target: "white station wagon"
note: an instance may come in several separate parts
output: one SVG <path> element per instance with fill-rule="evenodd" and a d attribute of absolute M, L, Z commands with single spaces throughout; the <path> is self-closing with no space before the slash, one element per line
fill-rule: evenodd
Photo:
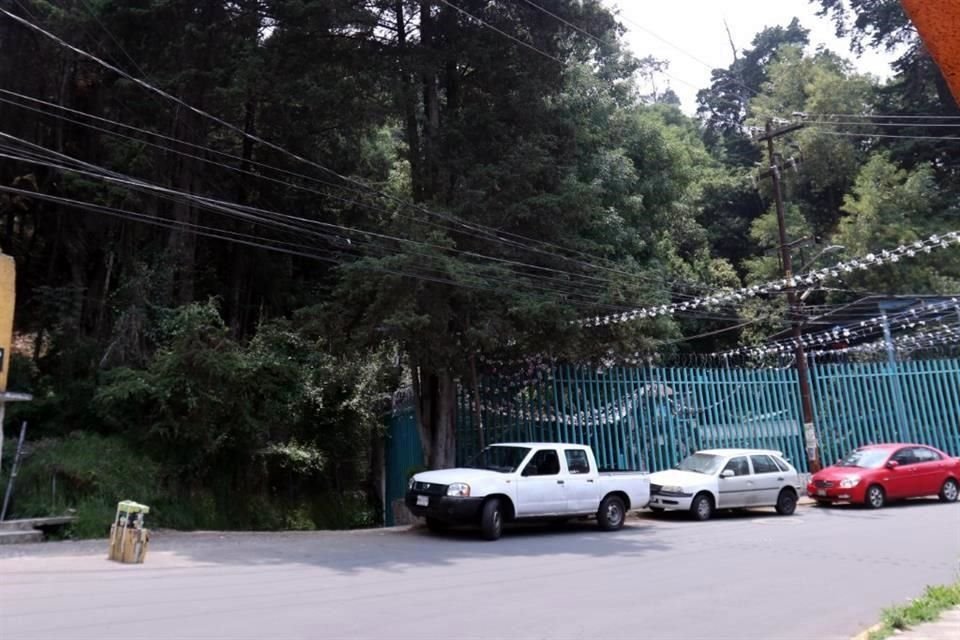
<path fill-rule="evenodd" d="M 698 520 L 708 520 L 718 509 L 774 507 L 781 516 L 793 514 L 803 487 L 797 470 L 785 460 L 779 451 L 756 449 L 712 449 L 697 452 L 687 457 L 673 469 L 653 473 L 650 477 L 651 487 L 650 509 L 656 512 L 666 510 L 687 510 Z"/>

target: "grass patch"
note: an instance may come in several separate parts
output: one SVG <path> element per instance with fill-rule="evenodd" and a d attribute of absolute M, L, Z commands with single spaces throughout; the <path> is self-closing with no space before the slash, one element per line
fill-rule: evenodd
<path fill-rule="evenodd" d="M 884 610 L 882 616 L 880 628 L 869 633 L 868 640 L 883 640 L 893 635 L 898 631 L 902 631 L 922 623 L 933 621 L 940 617 L 943 612 L 954 607 L 960 606 L 960 581 L 950 585 L 936 586 L 928 586 L 923 595 L 907 604 L 895 606 Z"/>

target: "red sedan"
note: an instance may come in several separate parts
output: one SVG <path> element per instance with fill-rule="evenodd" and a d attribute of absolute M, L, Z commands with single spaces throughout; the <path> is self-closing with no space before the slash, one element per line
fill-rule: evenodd
<path fill-rule="evenodd" d="M 843 460 L 814 474 L 807 485 L 808 494 L 821 506 L 837 502 L 861 503 L 875 509 L 880 508 L 889 500 L 938 495 L 943 502 L 955 502 L 960 494 L 960 458 L 954 458 L 930 446 L 901 443 L 866 445 L 855 450 Z"/>

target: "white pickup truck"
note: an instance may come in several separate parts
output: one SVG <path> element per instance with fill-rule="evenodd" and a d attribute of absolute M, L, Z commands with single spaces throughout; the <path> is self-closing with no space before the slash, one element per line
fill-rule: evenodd
<path fill-rule="evenodd" d="M 466 467 L 418 473 L 410 479 L 405 502 L 414 515 L 425 518 L 431 531 L 439 531 L 451 524 L 478 524 L 484 539 L 495 540 L 501 536 L 504 522 L 526 519 L 564 519 L 595 516 L 602 530 L 616 530 L 622 528 L 627 512 L 647 507 L 650 497 L 649 474 L 636 472 L 599 472 L 593 452 L 588 446 L 560 443 L 505 443 L 486 447 Z"/>

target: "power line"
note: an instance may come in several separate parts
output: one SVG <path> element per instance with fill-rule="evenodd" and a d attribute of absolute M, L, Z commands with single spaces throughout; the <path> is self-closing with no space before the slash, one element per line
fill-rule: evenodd
<path fill-rule="evenodd" d="M 524 236 L 465 221 L 452 216 L 431 211 L 421 206 L 380 191 L 358 180 L 343 175 L 321 164 L 303 157 L 229 123 L 222 119 L 190 105 L 181 99 L 134 76 L 92 54 L 70 44 L 57 36 L 30 22 L 0 7 L 0 12 L 26 27 L 38 32 L 68 49 L 103 66 L 140 86 L 180 105 L 192 112 L 207 118 L 246 138 L 331 174 L 344 181 L 353 184 L 405 207 L 410 207 L 427 215 L 438 217 L 466 230 L 480 233 L 516 247 L 576 263 L 590 268 L 617 272 L 628 277 L 653 280 L 640 274 L 625 272 L 549 252 L 526 244 L 520 240 L 573 253 L 591 259 L 597 259 L 581 251 L 564 247 L 549 242 L 534 240 Z M 686 294 L 676 293 L 680 297 L 693 297 Z M 512 237 L 519 240 L 508 240 L 502 236 Z"/>
<path fill-rule="evenodd" d="M 0 132 L 0 137 L 11 139 L 56 156 L 60 159 L 83 166 L 87 171 L 82 173 L 124 185 L 145 188 L 167 194 L 173 194 L 206 204 L 215 203 L 217 212 L 224 213 L 223 207 L 246 212 L 249 217 L 250 212 L 260 215 L 264 214 L 277 218 L 287 219 L 297 223 L 305 223 L 347 233 L 353 233 L 441 251 L 448 251 L 465 255 L 472 258 L 488 260 L 492 262 L 562 275 L 577 276 L 568 272 L 538 265 L 529 264 L 455 248 L 371 231 L 355 229 L 347 226 L 279 213 L 246 205 L 241 205 L 178 191 L 144 182 L 52 151 L 7 134 Z M 608 285 L 607 280 L 586 275 L 580 277 Z M 591 283 L 579 283 L 580 287 L 589 287 Z M 516 274 L 525 277 L 539 277 L 529 274 Z M 293 231 L 301 228 L 284 225 Z M 575 284 L 564 280 L 563 284 Z M 545 275 L 539 278 L 548 279 Z M 105 172 L 106 178 L 100 174 Z M 549 280 L 557 281 L 556 277 Z M 54 166 L 61 169 L 66 167 Z"/>
<path fill-rule="evenodd" d="M 18 140 L 30 146 L 85 168 L 81 169 L 49 161 L 34 152 L 17 151 L 25 155 L 15 156 L 0 153 L 0 157 L 42 164 L 60 170 L 69 171 L 108 181 L 136 190 L 143 190 L 165 198 L 184 199 L 219 214 L 243 219 L 256 224 L 278 227 L 288 232 L 306 233 L 332 241 L 341 248 L 344 237 L 302 228 L 298 223 L 307 223 L 333 229 L 337 231 L 356 232 L 362 236 L 370 235 L 383 239 L 443 250 L 457 250 L 373 232 L 361 231 L 346 227 L 248 206 L 236 204 L 162 187 L 107 170 L 40 147 L 0 132 L 0 137 Z M 514 273 L 518 277 L 533 281 L 522 284 L 531 291 L 581 299 L 591 307 L 623 310 L 627 307 L 601 302 L 597 291 L 593 291 L 596 298 L 587 297 L 583 285 L 571 289 L 569 281 L 541 275 Z M 361 242 L 365 242 L 381 252 L 385 248 L 361 237 Z M 497 280 L 495 285 L 514 284 L 518 282 Z M 537 280 L 552 284 L 553 288 L 535 284 Z M 419 255 L 434 259 L 434 255 L 421 253 Z M 467 263 L 474 267 L 480 266 L 475 263 Z M 293 224 L 277 220 L 290 220 Z M 480 274 L 470 273 L 476 278 Z"/>
<path fill-rule="evenodd" d="M 479 17 L 446 0 L 439 0 L 445 5 L 474 20 L 484 26 L 516 43 L 566 67 L 567 62 L 555 56 L 540 49 L 533 45 L 500 29 Z"/>
<path fill-rule="evenodd" d="M 869 138 L 892 139 L 940 141 L 960 141 L 960 136 L 933 136 L 917 135 L 895 134 L 880 134 L 870 133 L 848 132 L 827 130 L 819 126 L 819 131 L 824 135 L 853 138 Z"/>
<path fill-rule="evenodd" d="M 689 51 L 665 38 L 625 14 L 621 13 L 618 15 L 625 21 L 640 30 L 686 56 L 712 72 L 718 68 L 710 63 L 705 61 Z M 758 91 L 747 85 L 737 78 L 732 78 L 735 84 L 751 93 L 755 96 L 759 95 Z M 694 88 L 699 89 L 700 87 L 678 79 L 678 80 Z"/>
<path fill-rule="evenodd" d="M 640 308 L 622 314 L 591 318 L 578 321 L 581 326 L 598 326 L 614 324 L 645 318 L 654 318 L 702 306 L 708 308 L 722 304 L 733 304 L 759 295 L 787 291 L 802 285 L 813 285 L 826 280 L 837 278 L 844 274 L 860 270 L 866 270 L 886 264 L 895 264 L 904 259 L 916 257 L 920 253 L 929 253 L 936 249 L 947 249 L 953 244 L 960 244 L 960 231 L 951 231 L 943 234 L 933 234 L 927 238 L 876 253 L 870 253 L 801 275 L 792 275 L 779 280 L 703 297 L 690 301 Z"/>
<path fill-rule="evenodd" d="M 836 118 L 859 119 L 900 119 L 939 120 L 960 120 L 960 116 L 954 115 L 912 114 L 854 114 L 822 113 L 813 112 L 799 114 L 805 118 Z"/>
<path fill-rule="evenodd" d="M 726 353 L 726 355 L 747 354 L 761 355 L 787 351 L 801 345 L 808 347 L 852 339 L 866 337 L 874 333 L 883 331 L 884 325 L 890 326 L 891 330 L 911 329 L 917 326 L 925 326 L 928 322 L 927 318 L 933 315 L 935 320 L 949 314 L 951 318 L 960 308 L 960 300 L 954 296 L 951 300 L 924 304 L 892 315 L 882 314 L 873 316 L 854 324 L 836 325 L 833 329 L 804 335 L 800 339 L 794 338 L 785 340 L 768 342 L 760 345 L 740 348 Z"/>
<path fill-rule="evenodd" d="M 527 4 L 536 9 L 555 19 L 604 46 L 610 47 L 616 44 L 605 41 L 575 24 L 552 12 L 531 0 L 523 0 Z M 695 89 L 699 89 L 699 87 L 673 75 L 666 71 L 660 71 L 666 76 L 676 81 L 691 87 Z"/>
<path fill-rule="evenodd" d="M 679 339 L 664 341 L 659 344 L 666 345 L 680 343 L 717 335 L 749 326 L 770 318 L 761 318 L 757 317 L 731 326 L 686 337 Z"/>
<path fill-rule="evenodd" d="M 360 181 L 342 175 L 331 169 L 285 149 L 260 137 L 243 130 L 218 117 L 190 105 L 181 99 L 134 76 L 92 54 L 70 44 L 57 36 L 30 22 L 0 7 L 0 12 L 22 25 L 40 33 L 64 47 L 126 78 L 132 82 L 167 99 L 171 100 L 187 109 L 235 132 L 244 137 L 329 173 L 348 183 L 354 184 L 391 200 L 405 207 L 412 207 L 429 215 L 436 216 L 467 229 L 488 235 L 492 233 L 494 238 L 514 244 L 527 250 L 540 252 L 552 257 L 571 261 L 593 269 L 603 268 L 590 263 L 586 263 L 566 256 L 559 256 L 518 242 L 505 240 L 502 236 L 509 236 L 566 251 L 591 258 L 583 252 L 541 241 L 532 240 L 521 235 L 502 231 L 458 219 L 451 216 L 430 211 L 423 207 L 382 192 Z M 574 275 L 568 272 L 532 265 L 524 265 L 533 268 Z M 640 274 L 621 272 L 629 277 L 651 279 Z M 674 293 L 674 296 L 682 298 L 694 298 L 688 294 Z M 590 279 L 590 276 L 578 276 Z M 504 260 L 508 263 L 517 261 Z"/>
<path fill-rule="evenodd" d="M 87 202 L 0 185 L 0 191 L 24 197 L 47 201 L 80 209 L 144 223 L 168 229 L 186 230 L 201 236 L 224 240 L 229 242 L 343 266 L 345 261 L 311 251 L 300 251 L 283 247 L 294 247 L 313 248 L 284 242 L 265 244 L 260 237 L 233 231 L 186 222 L 161 219 L 149 215 Z M 372 265 L 364 265 L 363 269 L 404 277 L 478 290 L 489 291 L 492 287 L 482 287 L 463 282 L 434 277 L 425 274 L 400 271 Z"/>
<path fill-rule="evenodd" d="M 59 114 L 32 107 L 1 97 L 0 101 L 26 110 L 56 118 L 94 130 L 224 168 L 230 171 L 259 178 L 285 187 L 303 191 L 390 216 L 395 212 L 357 200 L 353 200 L 319 190 L 233 166 L 178 149 L 127 135 Z M 181 141 L 175 138 L 135 127 L 109 119 L 96 116 L 6 90 L 0 88 L 0 94 L 14 95 L 18 97 L 124 128 L 130 129 L 146 134 L 237 160 L 314 181 L 337 187 L 331 183 L 304 175 L 291 172 L 231 154 L 200 145 Z M 612 271 L 642 281 L 650 281 L 661 285 L 678 284 L 678 281 L 663 281 L 643 275 L 597 267 L 601 271 Z M 429 219 L 421 220 L 410 217 L 425 224 L 447 230 L 453 230 Z M 675 292 L 676 297 L 693 297 L 692 295 Z M 495 243 L 497 239 L 485 238 Z M 577 277 L 575 273 L 569 272 L 571 276 Z M 663 288 L 664 293 L 670 289 Z"/>
<path fill-rule="evenodd" d="M 954 123 L 932 122 L 918 122 L 914 123 L 896 122 L 846 121 L 823 120 L 803 121 L 810 126 L 838 126 L 861 127 L 881 127 L 904 128 L 960 128 L 960 122 Z"/>
<path fill-rule="evenodd" d="M 682 47 L 670 41 L 623 13 L 618 14 L 625 21 L 663 43 L 679 52 L 708 69 L 712 71 L 715 67 Z"/>
<path fill-rule="evenodd" d="M 176 103 L 191 112 L 206 118 L 248 139 L 291 157 L 298 161 L 309 165 L 331 174 L 342 180 L 361 187 L 406 207 L 411 207 L 428 215 L 437 216 L 470 230 L 488 234 L 493 233 L 495 237 L 500 238 L 500 234 L 511 236 L 546 246 L 553 246 L 562 250 L 568 249 L 508 232 L 504 232 L 474 223 L 470 223 L 444 214 L 437 213 L 378 190 L 360 181 L 343 175 L 321 164 L 306 158 L 244 130 L 220 118 L 187 103 L 181 99 L 132 75 L 92 54 L 72 45 L 61 38 L 37 25 L 0 7 L 0 12 L 22 25 L 39 33 L 77 54 L 89 59 L 126 78 L 137 85 Z M 520 245 L 529 250 L 537 250 L 531 246 Z M 549 254 L 564 259 L 571 260 L 571 258 Z M 577 254 L 586 255 L 581 252 L 573 250 Z M 591 269 L 598 267 L 590 264 Z"/>
<path fill-rule="evenodd" d="M 135 70 L 143 77 L 148 77 L 148 75 L 132 56 L 130 55 L 120 42 L 100 19 L 94 10 L 86 0 L 80 0 L 80 2 L 95 21 L 132 64 Z"/>

